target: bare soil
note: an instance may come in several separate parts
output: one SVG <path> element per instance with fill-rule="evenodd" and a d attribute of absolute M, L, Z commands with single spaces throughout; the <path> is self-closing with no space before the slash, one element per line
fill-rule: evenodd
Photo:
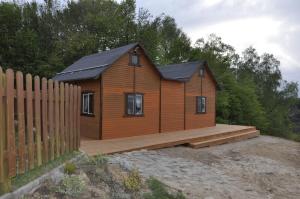
<path fill-rule="evenodd" d="M 111 157 L 111 162 L 117 162 L 129 169 L 137 168 L 143 177 L 153 176 L 169 186 L 182 191 L 187 195 L 187 198 L 205 198 L 213 199 L 236 198 L 241 199 L 274 198 L 300 199 L 300 143 L 274 137 L 266 136 L 260 136 L 260 137 L 240 142 L 199 149 L 194 149 L 183 146 L 151 151 L 145 151 L 145 150 L 115 155 Z"/>

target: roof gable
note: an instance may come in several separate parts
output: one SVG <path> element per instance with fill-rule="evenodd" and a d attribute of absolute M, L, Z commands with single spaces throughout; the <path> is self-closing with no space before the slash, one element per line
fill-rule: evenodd
<path fill-rule="evenodd" d="M 205 61 L 195 61 L 191 62 L 185 62 L 177 64 L 174 64 L 162 66 L 157 66 L 158 69 L 162 75 L 164 79 L 177 81 L 184 82 L 189 81 L 192 77 L 198 70 L 201 67 L 205 67 L 205 68 L 210 75 L 211 75 L 214 82 L 215 82 L 218 88 L 218 84 L 212 72 Z"/>
<path fill-rule="evenodd" d="M 195 61 L 193 62 L 186 62 L 177 64 L 173 64 L 161 66 L 157 66 L 157 67 L 165 79 L 179 81 L 188 81 L 198 69 L 199 67 L 204 65 L 204 62 L 202 61 Z"/>

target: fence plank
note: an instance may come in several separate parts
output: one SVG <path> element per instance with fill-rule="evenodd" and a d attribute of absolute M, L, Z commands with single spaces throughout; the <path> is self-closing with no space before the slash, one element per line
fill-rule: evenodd
<path fill-rule="evenodd" d="M 73 95 L 73 85 L 70 85 L 70 92 L 69 97 L 70 95 L 69 99 L 70 97 L 70 108 L 69 112 L 70 116 L 69 115 L 70 121 L 70 127 L 69 125 L 70 132 L 69 136 L 70 140 L 70 149 L 72 152 L 73 148 L 73 142 L 74 130 L 73 126 L 74 128 L 73 124 L 74 126 L 74 119 L 73 121 L 74 115 L 74 108 L 73 104 L 74 100 Z"/>
<path fill-rule="evenodd" d="M 56 148 L 56 154 L 57 156 L 55 157 L 59 157 L 60 155 L 60 141 L 59 132 L 60 134 L 59 130 L 60 125 L 59 120 L 60 122 L 59 111 L 59 85 L 58 81 L 55 81 L 55 132 Z"/>
<path fill-rule="evenodd" d="M 81 139 L 80 132 L 80 128 L 81 128 L 80 124 L 80 120 L 81 106 L 81 88 L 79 85 L 77 92 L 77 98 L 78 96 L 77 103 L 78 103 L 77 106 L 77 138 L 78 136 L 77 145 L 77 149 L 79 149 L 80 145 L 80 137 Z"/>
<path fill-rule="evenodd" d="M 35 165 L 34 158 L 34 144 L 33 125 L 33 106 L 32 101 L 33 103 L 32 90 L 32 76 L 29 74 L 27 74 L 26 77 L 26 105 L 27 123 L 27 134 L 28 156 L 29 168 L 32 169 L 34 168 L 34 163 Z"/>
<path fill-rule="evenodd" d="M 64 107 L 64 83 L 61 82 L 60 85 L 60 133 L 61 147 L 60 145 L 61 154 L 64 154 L 65 152 L 65 136 L 64 121 L 65 119 L 64 114 L 65 116 Z"/>
<path fill-rule="evenodd" d="M 0 113 L 0 149 L 0 195 L 10 191 L 11 189 L 11 181 L 8 175 L 8 163 L 7 158 L 9 158 L 5 155 L 5 151 L 7 148 L 7 133 L 6 135 L 7 129 L 5 117 L 6 113 L 6 100 L 3 100 L 3 97 L 6 91 L 6 77 L 2 70 L 1 66 L 0 68 L 0 111 L 1 109 Z"/>
<path fill-rule="evenodd" d="M 7 142 L 9 155 L 8 156 L 8 160 L 9 176 L 11 177 L 15 176 L 16 172 L 16 151 L 15 136 L 14 115 L 14 74 L 13 70 L 7 68 L 6 73 L 6 104 L 7 108 L 6 110 L 7 136 Z"/>
<path fill-rule="evenodd" d="M 50 79 L 48 82 L 48 108 L 49 106 L 48 112 L 49 130 L 48 137 L 49 135 L 50 149 L 50 159 L 53 160 L 54 160 L 55 148 L 55 132 L 54 115 L 54 101 L 53 80 Z"/>
<path fill-rule="evenodd" d="M 34 84 L 35 92 L 34 90 L 35 106 L 35 120 L 36 138 L 36 142 L 37 160 L 37 165 L 40 166 L 42 165 L 42 147 L 41 128 L 41 104 L 40 97 L 41 99 L 40 92 L 40 80 L 39 76 L 35 76 L 34 80 Z"/>
<path fill-rule="evenodd" d="M 73 131 L 74 129 L 73 136 L 74 134 L 73 139 L 73 149 L 76 150 L 77 150 L 77 122 L 76 118 L 77 120 L 77 114 L 76 116 L 77 112 L 77 86 L 74 86 L 73 89 L 73 100 L 74 98 L 73 105 Z"/>
<path fill-rule="evenodd" d="M 43 146 L 43 159 L 44 163 L 47 163 L 49 159 L 48 148 L 48 126 L 47 109 L 47 80 L 44 78 L 42 78 L 42 114 L 42 124 Z"/>
<path fill-rule="evenodd" d="M 70 116 L 69 111 L 70 104 L 69 101 L 69 84 L 66 83 L 65 86 L 65 134 L 66 150 L 68 152 L 70 152 L 69 135 L 69 114 Z"/>
<path fill-rule="evenodd" d="M 18 127 L 18 145 L 19 151 L 18 149 L 19 155 L 19 162 L 18 173 L 22 174 L 23 173 L 25 172 L 25 124 L 24 105 L 24 87 L 23 83 L 24 79 L 23 80 L 23 75 L 19 70 L 16 74 L 17 92 L 17 107 Z"/>
<path fill-rule="evenodd" d="M 5 123 L 4 118 L 5 120 L 4 113 L 5 107 L 3 103 L 4 90 L 3 77 L 4 76 L 1 66 L 0 68 L 0 111 L 1 109 L 0 114 L 0 183 L 3 183 L 5 179 L 5 162 L 4 158 L 5 142 L 6 138 L 5 137 Z"/>

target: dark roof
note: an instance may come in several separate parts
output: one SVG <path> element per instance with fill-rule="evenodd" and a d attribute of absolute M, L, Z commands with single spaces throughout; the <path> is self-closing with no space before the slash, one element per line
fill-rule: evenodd
<path fill-rule="evenodd" d="M 197 72 L 200 67 L 205 67 L 205 68 L 209 74 L 210 73 L 212 77 L 214 82 L 216 83 L 217 89 L 220 89 L 218 82 L 217 82 L 213 73 L 208 66 L 207 62 L 205 61 L 195 61 L 191 62 L 185 62 L 177 64 L 173 64 L 161 66 L 157 66 L 158 69 L 164 79 L 177 81 L 184 82 L 189 81 L 195 72 Z"/>
<path fill-rule="evenodd" d="M 131 49 L 140 44 L 136 43 L 133 43 L 125 46 L 124 46 L 106 51 L 86 56 L 83 57 L 65 69 L 61 72 L 56 74 L 57 75 L 53 78 L 54 80 L 63 81 L 83 80 L 88 79 L 97 79 L 102 72 L 104 71 L 119 58 L 124 54 L 128 52 Z"/>
<path fill-rule="evenodd" d="M 176 64 L 167 65 L 161 66 L 157 66 L 157 67 L 164 78 L 168 80 L 183 81 L 188 81 L 197 70 L 199 67 L 204 65 L 204 61 L 195 61 L 193 62 L 187 62 Z"/>

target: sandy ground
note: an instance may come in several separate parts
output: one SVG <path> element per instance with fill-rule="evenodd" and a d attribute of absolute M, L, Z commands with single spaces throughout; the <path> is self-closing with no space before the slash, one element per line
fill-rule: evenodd
<path fill-rule="evenodd" d="M 178 147 L 149 151 L 139 151 L 113 155 L 111 161 L 120 163 L 129 169 L 136 168 L 146 177 L 153 176 L 174 188 L 182 190 L 188 198 L 225 199 L 225 198 L 242 199 L 275 198 L 300 199 L 300 143 L 295 142 L 273 137 L 265 136 L 260 137 L 245 141 L 212 147 L 208 148 L 196 149 L 185 147 Z"/>

